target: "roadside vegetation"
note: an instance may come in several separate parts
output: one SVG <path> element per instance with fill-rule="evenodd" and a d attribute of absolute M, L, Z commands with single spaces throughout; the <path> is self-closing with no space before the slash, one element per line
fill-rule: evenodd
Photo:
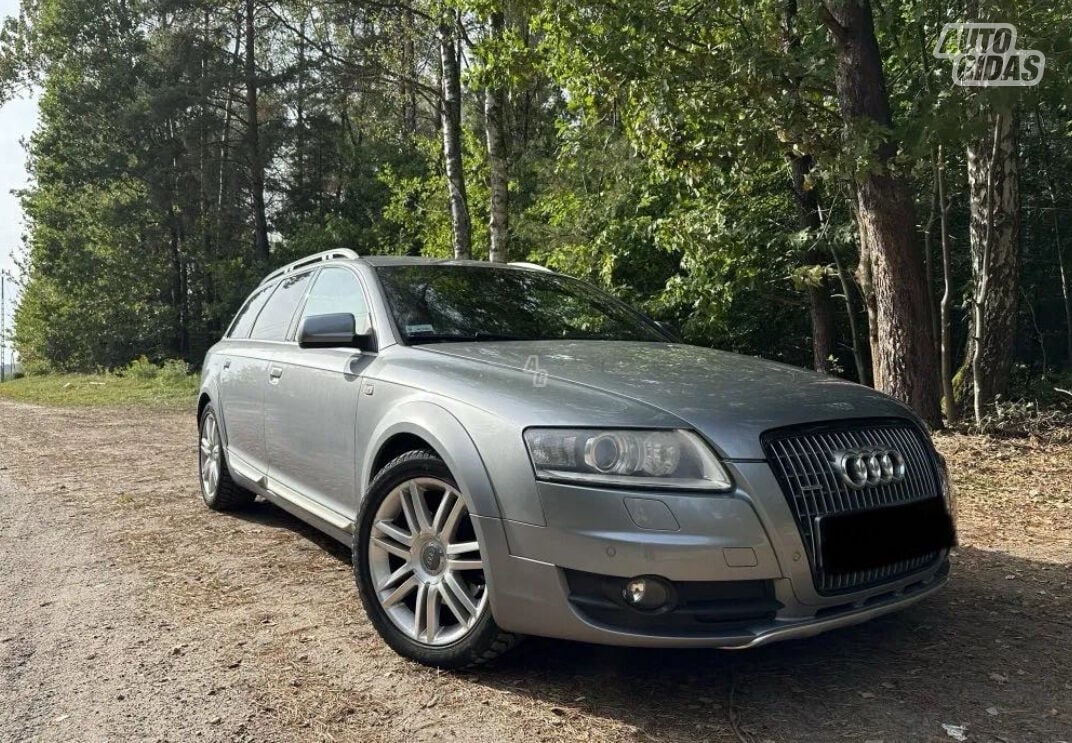
<path fill-rule="evenodd" d="M 1014 394 L 1007 396 L 998 396 L 980 421 L 968 417 L 948 427 L 951 431 L 967 434 L 981 434 L 994 437 L 1019 438 L 1027 437 L 1060 442 L 1072 441 L 1072 372 L 1039 376 L 1024 366 L 1018 365 L 1013 371 L 1011 383 Z"/>
<path fill-rule="evenodd" d="M 23 376 L 0 385 L 0 398 L 30 403 L 61 406 L 142 406 L 154 409 L 175 409 L 192 408 L 195 403 L 199 376 L 191 373 L 187 364 L 179 360 L 168 360 L 158 365 L 141 356 L 122 370 L 111 372 L 85 373 L 52 373 Z"/>

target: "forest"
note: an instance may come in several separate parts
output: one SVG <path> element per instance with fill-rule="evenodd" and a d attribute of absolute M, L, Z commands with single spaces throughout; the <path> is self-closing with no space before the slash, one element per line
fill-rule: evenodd
<path fill-rule="evenodd" d="M 267 270 L 306 254 L 329 249 L 538 263 L 596 283 L 677 328 L 686 341 L 771 358 L 868 383 L 909 403 L 929 424 L 984 420 L 1008 400 L 1072 402 L 1072 78 L 1069 74 L 1072 4 L 917 0 L 772 0 L 708 3 L 691 0 L 232 0 L 25 0 L 0 31 L 0 102 L 33 87 L 40 91 L 40 125 L 27 144 L 32 184 L 20 195 L 28 224 L 23 256 L 24 285 L 12 335 L 27 372 L 116 369 L 141 356 L 198 363 Z M 979 40 L 943 39 L 944 25 L 967 20 L 1014 24 L 1016 46 L 1046 57 L 1029 85 L 956 85 L 948 44 L 969 52 Z"/>

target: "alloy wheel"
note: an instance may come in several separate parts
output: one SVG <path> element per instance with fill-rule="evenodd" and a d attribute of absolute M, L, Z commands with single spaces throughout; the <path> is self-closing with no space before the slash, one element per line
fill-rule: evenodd
<path fill-rule="evenodd" d="M 421 477 L 406 480 L 392 490 L 382 502 L 375 516 L 368 545 L 368 564 L 377 599 L 392 623 L 410 639 L 429 646 L 444 646 L 459 640 L 471 630 L 487 609 L 488 596 L 481 553 L 465 501 L 453 486 L 437 478 Z"/>
<path fill-rule="evenodd" d="M 205 498 L 210 500 L 216 493 L 220 480 L 222 457 L 222 449 L 218 425 L 214 414 L 208 412 L 203 419 L 200 441 L 200 454 L 199 458 L 202 490 Z"/>

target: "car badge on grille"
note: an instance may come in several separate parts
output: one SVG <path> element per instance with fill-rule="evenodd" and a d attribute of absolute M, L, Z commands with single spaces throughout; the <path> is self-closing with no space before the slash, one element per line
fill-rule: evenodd
<path fill-rule="evenodd" d="M 862 448 L 835 452 L 832 454 L 834 467 L 844 482 L 854 489 L 902 481 L 906 473 L 905 457 L 897 450 L 880 448 Z"/>

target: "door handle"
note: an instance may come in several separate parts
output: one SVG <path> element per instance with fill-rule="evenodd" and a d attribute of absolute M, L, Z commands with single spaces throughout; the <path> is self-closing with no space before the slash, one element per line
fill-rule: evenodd
<path fill-rule="evenodd" d="M 281 377 L 283 373 L 283 367 L 274 366 L 270 368 L 269 375 L 270 381 L 274 383 L 278 381 Z"/>
<path fill-rule="evenodd" d="M 231 366 L 231 361 L 232 360 L 229 359 L 225 360 L 222 367 L 224 370 L 228 370 Z"/>

